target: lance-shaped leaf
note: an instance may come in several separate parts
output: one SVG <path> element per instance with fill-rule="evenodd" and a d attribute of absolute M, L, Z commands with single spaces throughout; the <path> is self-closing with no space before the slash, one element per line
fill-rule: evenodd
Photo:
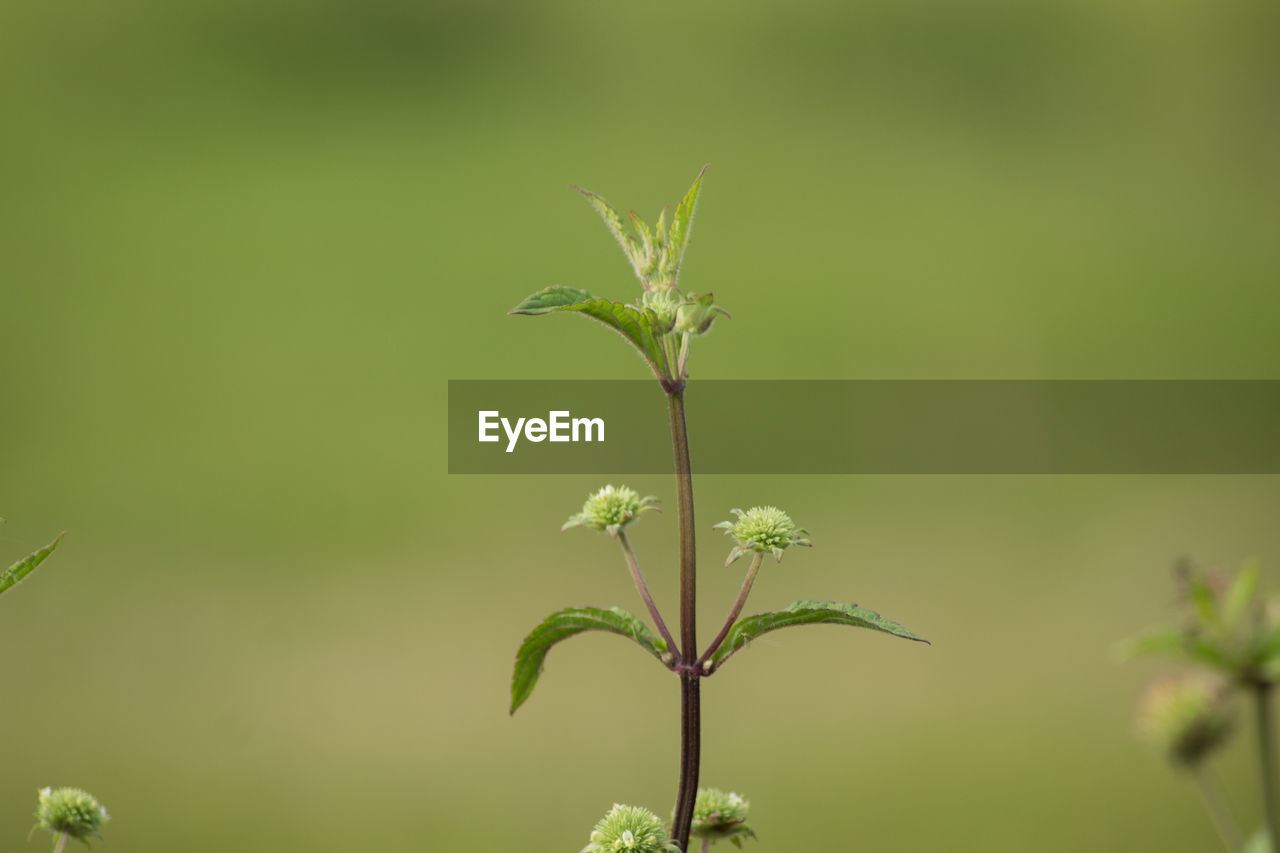
<path fill-rule="evenodd" d="M 540 315 L 563 311 L 581 313 L 607 326 L 620 334 L 636 348 L 660 380 L 668 374 L 666 357 L 661 338 L 668 330 L 653 311 L 592 296 L 584 290 L 554 285 L 532 294 L 507 313 L 526 315 Z"/>
<path fill-rule="evenodd" d="M 13 587 L 37 567 L 54 551 L 64 534 L 60 534 L 51 543 L 13 564 L 0 575 L 0 594 Z"/>
<path fill-rule="evenodd" d="M 551 286 L 543 289 L 529 296 L 509 312 L 509 314 L 539 315 L 565 309 L 575 304 L 588 301 L 593 298 L 587 291 L 564 286 Z"/>
<path fill-rule="evenodd" d="M 721 663 L 756 637 L 768 632 L 797 625 L 818 624 L 831 624 L 872 629 L 895 636 L 924 643 L 928 642 L 899 624 L 857 604 L 810 601 L 793 602 L 786 610 L 753 615 L 743 618 L 734 624 L 724 642 L 709 659 L 712 669 L 718 668 Z"/>
<path fill-rule="evenodd" d="M 668 245 L 674 263 L 673 284 L 677 274 L 690 238 L 693 217 L 702 180 L 708 167 L 704 166 L 695 181 L 678 206 L 672 220 Z"/>
<path fill-rule="evenodd" d="M 512 701 L 510 713 L 514 712 L 530 695 L 542 671 L 546 656 L 553 645 L 582 632 L 591 630 L 611 632 L 631 639 L 659 660 L 665 663 L 666 643 L 662 640 L 654 637 L 645 624 L 632 613 L 618 607 L 606 608 L 568 608 L 552 614 L 532 631 L 523 642 L 516 656 L 512 685 Z"/>
<path fill-rule="evenodd" d="M 641 273 L 642 261 L 644 254 L 641 244 L 628 233 L 622 219 L 615 209 L 602 197 L 591 191 L 575 186 L 574 189 L 578 190 L 598 213 L 623 250 L 636 273 L 643 280 Z"/>

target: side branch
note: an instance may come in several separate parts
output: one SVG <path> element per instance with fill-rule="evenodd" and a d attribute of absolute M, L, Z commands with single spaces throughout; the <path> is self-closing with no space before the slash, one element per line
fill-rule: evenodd
<path fill-rule="evenodd" d="M 745 578 L 737 599 L 721 630 L 708 647 L 698 659 L 695 665 L 696 670 L 702 671 L 706 664 L 719 648 L 728 635 L 735 621 L 741 613 L 756 577 L 764 556 L 762 552 L 756 552 Z"/>
<path fill-rule="evenodd" d="M 636 555 L 625 530 L 618 530 L 618 539 L 622 547 L 630 573 L 637 590 L 673 658 L 674 664 L 679 665 L 683 659 L 681 651 L 668 629 L 649 591 L 641 573 Z"/>

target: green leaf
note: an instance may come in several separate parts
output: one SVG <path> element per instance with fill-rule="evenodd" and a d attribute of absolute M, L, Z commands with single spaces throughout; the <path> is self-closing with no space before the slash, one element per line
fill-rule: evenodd
<path fill-rule="evenodd" d="M 639 274 L 640 261 L 643 257 L 639 243 L 628 233 L 622 219 L 614 208 L 608 202 L 598 195 L 580 187 L 572 187 L 582 194 L 599 214 L 623 250 L 629 261 Z"/>
<path fill-rule="evenodd" d="M 928 642 L 894 621 L 884 618 L 875 612 L 855 604 L 811 601 L 794 602 L 786 610 L 759 614 L 743 618 L 733 625 L 725 641 L 709 660 L 713 669 L 738 650 L 748 645 L 751 640 L 765 633 L 790 626 L 823 623 L 865 628 L 924 643 Z"/>
<path fill-rule="evenodd" d="M 626 610 L 616 607 L 605 609 L 588 607 L 564 609 L 549 616 L 526 637 L 517 653 L 513 676 L 511 714 L 528 699 L 542 671 L 545 658 L 551 647 L 560 641 L 589 630 L 606 631 L 630 638 L 662 662 L 666 649 L 663 640 L 656 639 L 641 620 Z"/>
<path fill-rule="evenodd" d="M 0 595 L 22 580 L 46 559 L 55 549 L 65 533 L 60 533 L 51 543 L 15 563 L 2 573 L 0 573 Z"/>
<path fill-rule="evenodd" d="M 567 308 L 575 304 L 589 300 L 593 298 L 587 291 L 563 286 L 551 286 L 532 294 L 508 312 L 509 314 L 540 315 Z"/>
<path fill-rule="evenodd" d="M 1207 577 L 1197 575 L 1190 579 L 1189 592 L 1192 604 L 1200 623 L 1206 627 L 1212 627 L 1217 625 L 1219 615 L 1216 595 Z"/>
<path fill-rule="evenodd" d="M 646 251 L 646 255 L 651 254 L 653 250 L 654 238 L 653 232 L 645 221 L 635 212 L 631 211 L 629 215 L 634 231 L 640 238 L 640 242 Z M 663 237 L 659 231 L 658 237 L 659 243 Z"/>
<path fill-rule="evenodd" d="M 1116 653 L 1118 658 L 1126 660 L 1151 654 L 1165 654 L 1177 657 L 1188 653 L 1188 640 L 1182 632 L 1171 629 L 1159 629 L 1122 643 L 1117 646 Z"/>
<path fill-rule="evenodd" d="M 1260 652 L 1263 658 L 1267 659 L 1271 659 L 1280 654 L 1280 625 L 1276 625 L 1270 631 L 1263 640 L 1263 644 Z"/>
<path fill-rule="evenodd" d="M 1272 847 L 1267 829 L 1264 825 L 1261 827 L 1252 835 L 1243 848 L 1242 853 L 1271 853 Z"/>
<path fill-rule="evenodd" d="M 1157 630 L 1117 645 L 1116 653 L 1118 658 L 1125 660 L 1150 654 L 1161 654 L 1177 659 L 1201 663 L 1219 670 L 1232 677 L 1238 677 L 1243 664 L 1238 661 L 1213 638 L 1204 635 L 1188 634 L 1174 630 Z"/>
<path fill-rule="evenodd" d="M 693 217 L 702 180 L 709 165 L 700 171 L 695 181 L 678 206 L 672 220 L 669 245 L 674 258 L 675 272 L 678 276 L 678 270 L 689 241 Z"/>
<path fill-rule="evenodd" d="M 570 311 L 580 313 L 600 322 L 622 335 L 639 351 L 659 379 L 666 377 L 666 357 L 661 338 L 666 330 L 654 311 L 599 298 L 594 298 L 584 291 L 566 287 L 548 287 L 531 295 L 508 313 L 513 314 L 539 315 L 562 311 Z"/>
<path fill-rule="evenodd" d="M 1224 625 L 1233 626 L 1244 613 L 1247 606 L 1254 598 L 1258 583 L 1260 568 L 1256 562 L 1250 560 L 1237 574 L 1225 595 L 1223 607 L 1223 615 Z"/>
<path fill-rule="evenodd" d="M 1159 629 L 1117 645 L 1117 656 L 1123 660 L 1151 654 L 1166 655 L 1175 659 L 1197 662 L 1221 671 L 1232 677 L 1238 677 L 1243 664 L 1237 660 L 1213 638 L 1200 634 L 1189 634 L 1173 629 Z"/>
<path fill-rule="evenodd" d="M 1201 635 L 1190 638 L 1185 648 L 1186 655 L 1193 661 L 1197 661 L 1219 670 L 1232 677 L 1239 677 L 1243 665 L 1213 639 Z"/>

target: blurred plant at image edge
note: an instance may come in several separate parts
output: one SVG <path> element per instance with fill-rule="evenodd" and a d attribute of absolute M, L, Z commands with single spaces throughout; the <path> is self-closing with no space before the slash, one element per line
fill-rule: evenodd
<path fill-rule="evenodd" d="M 1158 678 L 1142 694 L 1135 717 L 1138 734 L 1193 780 L 1225 849 L 1234 853 L 1271 853 L 1274 838 L 1280 837 L 1275 748 L 1274 689 L 1280 677 L 1280 596 L 1265 598 L 1260 589 L 1258 564 L 1247 563 L 1235 573 L 1202 570 L 1184 559 L 1173 567 L 1180 618 L 1178 625 L 1153 630 L 1123 643 L 1119 651 L 1125 659 L 1154 654 L 1171 658 L 1188 667 L 1183 672 Z M 1265 824 L 1245 840 L 1223 794 L 1206 766 L 1207 759 L 1226 745 L 1238 730 L 1239 706 L 1247 703 L 1257 734 L 1259 792 Z"/>

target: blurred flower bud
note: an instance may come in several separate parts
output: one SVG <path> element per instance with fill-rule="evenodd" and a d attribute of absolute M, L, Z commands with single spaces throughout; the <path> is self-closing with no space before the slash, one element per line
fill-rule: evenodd
<path fill-rule="evenodd" d="M 615 537 L 620 529 L 644 512 L 658 509 L 658 498 L 650 496 L 641 498 L 638 493 L 628 487 L 607 485 L 587 498 L 580 513 L 570 517 L 560 529 L 565 530 L 579 525 L 606 532 Z"/>
<path fill-rule="evenodd" d="M 729 565 L 746 552 L 772 553 L 780 563 L 785 549 L 793 545 L 811 546 L 805 529 L 797 527 L 787 513 L 773 506 L 751 508 L 745 512 L 739 509 L 730 510 L 739 519 L 735 522 L 729 520 L 713 526 L 724 531 L 736 542 L 724 565 Z"/>
<path fill-rule="evenodd" d="M 1143 737 L 1177 764 L 1195 766 L 1215 750 L 1227 742 L 1234 728 L 1234 718 L 1227 689 L 1220 681 L 1199 673 L 1185 676 L 1165 678 L 1155 682 L 1144 692 L 1138 707 L 1137 728 Z"/>
<path fill-rule="evenodd" d="M 597 824 L 590 836 L 590 840 L 580 853 L 665 853 L 672 851 L 679 853 L 679 849 L 670 840 L 665 826 L 657 815 L 644 808 L 616 804 Z"/>
<path fill-rule="evenodd" d="M 100 826 L 110 818 L 106 810 L 92 795 L 82 790 L 68 787 L 54 789 L 47 787 L 38 791 L 38 805 L 36 813 L 37 827 L 56 834 L 62 834 L 86 843 L 89 838 L 98 836 Z"/>
<path fill-rule="evenodd" d="M 750 802 L 738 794 L 713 788 L 707 789 L 700 788 L 697 793 L 691 830 L 693 836 L 715 840 L 727 838 L 737 847 L 742 847 L 742 837 L 756 838 L 755 833 L 746 823 Z"/>

